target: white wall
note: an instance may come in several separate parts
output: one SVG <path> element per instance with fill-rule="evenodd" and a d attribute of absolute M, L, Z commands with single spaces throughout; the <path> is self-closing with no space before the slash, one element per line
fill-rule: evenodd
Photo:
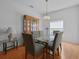
<path fill-rule="evenodd" d="M 18 32 L 22 32 L 21 26 L 22 24 L 21 25 L 22 19 L 22 15 L 19 13 L 14 9 L 9 1 L 10 0 L 5 1 L 7 0 L 0 0 L 0 27 L 12 27 L 14 33 L 16 33 L 18 30 Z"/>
<path fill-rule="evenodd" d="M 49 13 L 50 17 L 51 17 L 51 21 L 63 20 L 64 22 L 64 29 L 63 40 L 66 41 L 79 44 L 79 6 L 75 6 L 68 8 L 57 11 Z"/>

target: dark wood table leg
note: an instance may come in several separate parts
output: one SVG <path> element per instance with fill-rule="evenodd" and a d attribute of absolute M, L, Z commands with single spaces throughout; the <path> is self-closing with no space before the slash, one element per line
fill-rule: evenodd
<path fill-rule="evenodd" d="M 16 39 L 16 49 L 18 46 L 18 41 Z"/>
<path fill-rule="evenodd" d="M 15 48 L 15 41 L 11 42 L 13 43 L 13 48 Z"/>
<path fill-rule="evenodd" d="M 47 52 L 48 44 L 46 42 L 46 59 L 48 59 L 48 53 Z"/>
<path fill-rule="evenodd" d="M 3 44 L 3 50 L 5 53 L 6 55 L 7 51 L 7 45 L 5 41 Z"/>
<path fill-rule="evenodd" d="M 27 59 L 28 54 L 26 45 L 25 47 L 25 59 Z"/>
<path fill-rule="evenodd" d="M 43 48 L 43 59 L 45 58 L 44 53 L 44 49 L 46 48 Z"/>

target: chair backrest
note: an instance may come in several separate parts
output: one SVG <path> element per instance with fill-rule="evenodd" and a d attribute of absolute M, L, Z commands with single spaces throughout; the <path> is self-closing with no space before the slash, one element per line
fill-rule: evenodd
<path fill-rule="evenodd" d="M 34 31 L 32 32 L 33 38 L 37 38 L 40 37 L 40 31 Z"/>
<path fill-rule="evenodd" d="M 54 51 L 58 48 L 61 43 L 62 37 L 63 32 L 59 32 L 55 34 L 54 42 L 53 43 L 53 47 Z"/>
<path fill-rule="evenodd" d="M 59 32 L 61 31 L 53 31 L 53 33 L 54 35 Z"/>
<path fill-rule="evenodd" d="M 44 38 L 44 31 L 40 31 L 40 37 Z"/>
<path fill-rule="evenodd" d="M 26 50 L 29 52 L 33 54 L 34 52 L 34 44 L 33 39 L 31 34 L 22 33 L 23 38 Z"/>

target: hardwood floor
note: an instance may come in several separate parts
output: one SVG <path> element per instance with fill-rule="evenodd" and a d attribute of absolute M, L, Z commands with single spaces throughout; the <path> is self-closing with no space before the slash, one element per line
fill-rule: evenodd
<path fill-rule="evenodd" d="M 62 51 L 60 54 L 60 56 L 56 55 L 55 58 L 56 59 L 79 59 L 79 45 L 76 45 L 68 43 L 62 43 L 62 48 L 63 46 Z M 24 59 L 25 58 L 25 54 L 24 47 L 19 47 L 16 49 L 12 49 L 7 52 L 7 54 L 1 53 L 0 54 L 0 59 Z M 42 59 L 42 54 L 37 58 L 36 56 L 36 59 Z M 32 55 L 31 57 L 29 53 L 28 55 L 28 59 L 32 59 Z M 52 57 L 50 58 L 52 59 Z M 48 57 L 47 59 L 49 59 Z"/>
<path fill-rule="evenodd" d="M 79 45 L 67 43 L 64 42 L 63 44 L 62 42 L 63 48 L 61 55 L 61 58 L 64 59 L 79 59 Z"/>

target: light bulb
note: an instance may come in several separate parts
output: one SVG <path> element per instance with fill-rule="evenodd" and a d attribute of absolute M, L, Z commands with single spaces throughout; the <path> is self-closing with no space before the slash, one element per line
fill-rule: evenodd
<path fill-rule="evenodd" d="M 50 16 L 46 16 L 43 18 L 49 20 L 50 18 Z"/>

